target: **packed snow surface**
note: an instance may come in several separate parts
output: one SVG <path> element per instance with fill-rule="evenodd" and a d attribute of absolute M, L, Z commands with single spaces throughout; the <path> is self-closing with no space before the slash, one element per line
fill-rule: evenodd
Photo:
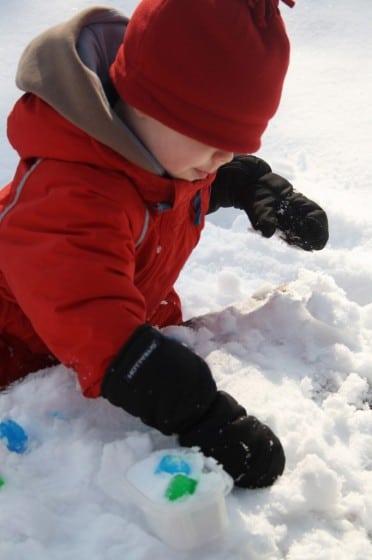
<path fill-rule="evenodd" d="M 209 364 L 220 388 L 232 393 L 249 411 L 271 426 L 283 442 L 288 460 L 285 473 L 270 490 L 234 490 L 226 497 L 230 526 L 222 539 L 192 551 L 176 551 L 151 534 L 135 506 L 123 495 L 123 472 L 155 450 L 176 448 L 176 441 L 150 429 L 102 399 L 88 400 L 80 394 L 74 373 L 61 365 L 33 375 L 0 396 L 0 421 L 15 420 L 27 433 L 26 452 L 11 451 L 3 437 L 0 441 L 0 558 L 18 560 L 365 560 L 372 557 L 372 309 L 372 190 L 372 108 L 370 104 L 372 80 L 372 3 L 365 0 L 298 0 L 293 11 L 280 4 L 292 42 L 292 59 L 280 110 L 266 133 L 259 155 L 270 162 L 275 171 L 289 178 L 297 189 L 318 201 L 327 210 L 330 224 L 330 243 L 320 253 L 307 253 L 287 247 L 279 238 L 266 240 L 251 231 L 245 215 L 229 209 L 210 216 L 202 239 L 176 284 L 184 304 L 185 318 L 201 316 L 193 329 L 182 327 L 165 329 L 195 349 Z M 29 40 L 44 29 L 95 3 L 81 0 L 2 0 L 0 28 L 1 92 L 1 185 L 12 177 L 17 158 L 6 140 L 6 116 L 19 94 L 13 83 L 18 57 Z M 130 15 L 137 2 L 113 0 L 110 4 Z"/>

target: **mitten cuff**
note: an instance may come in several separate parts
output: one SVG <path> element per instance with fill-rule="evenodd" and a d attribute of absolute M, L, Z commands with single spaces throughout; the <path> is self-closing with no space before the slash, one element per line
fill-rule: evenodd
<path fill-rule="evenodd" d="M 102 396 L 106 398 L 113 404 L 140 418 L 146 424 L 156 428 L 165 434 L 180 433 L 199 421 L 214 400 L 217 392 L 216 385 L 209 368 L 205 361 L 180 342 L 165 336 L 157 330 L 147 324 L 138 328 L 121 350 L 108 368 L 102 384 Z"/>
<path fill-rule="evenodd" d="M 249 193 L 250 186 L 255 184 L 257 180 L 266 174 L 271 172 L 271 168 L 269 164 L 263 160 L 253 155 L 236 155 L 232 161 L 220 167 L 218 171 L 215 179 L 211 186 L 211 192 L 208 213 L 212 213 L 222 207 L 232 207 L 241 209 L 247 202 L 247 192 Z"/>

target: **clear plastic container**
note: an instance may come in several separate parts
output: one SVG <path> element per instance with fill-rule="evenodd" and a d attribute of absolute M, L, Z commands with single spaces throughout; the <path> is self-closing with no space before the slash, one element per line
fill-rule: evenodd
<path fill-rule="evenodd" d="M 156 451 L 147 458 L 129 468 L 126 474 L 126 489 L 128 497 L 142 510 L 151 531 L 162 540 L 174 548 L 181 550 L 193 549 L 222 536 L 228 525 L 225 497 L 231 491 L 233 484 L 231 477 L 213 459 L 204 457 L 199 451 L 193 449 L 177 448 L 178 449 Z M 165 460 L 169 467 L 162 468 Z M 173 463 L 170 468 L 168 463 Z"/>

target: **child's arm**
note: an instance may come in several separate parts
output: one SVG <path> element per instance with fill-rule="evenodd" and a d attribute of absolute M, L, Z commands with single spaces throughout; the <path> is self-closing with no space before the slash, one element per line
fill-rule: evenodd
<path fill-rule="evenodd" d="M 135 267 L 135 242 L 143 226 L 145 211 L 144 204 L 132 188 L 126 188 L 123 180 L 116 181 L 105 173 L 90 166 L 46 160 L 42 162 L 28 178 L 14 205 L 10 205 L 1 223 L 1 268 L 16 301 L 30 321 L 34 330 L 57 359 L 76 371 L 84 396 L 99 397 L 103 373 L 124 342 L 146 319 L 146 304 L 142 294 L 134 283 Z M 131 212 L 124 212 L 120 196 L 125 197 Z"/>
<path fill-rule="evenodd" d="M 166 434 L 177 434 L 182 446 L 199 446 L 204 453 L 217 459 L 234 479 L 236 485 L 249 488 L 270 486 L 284 470 L 285 459 L 283 449 L 278 439 L 269 428 L 252 416 L 247 416 L 246 410 L 225 392 L 218 391 L 209 368 L 205 361 L 182 344 L 165 336 L 149 325 L 143 325 L 137 329 L 108 368 L 102 384 L 102 395 L 113 404 L 142 419 L 142 421 Z"/>
<path fill-rule="evenodd" d="M 300 193 L 294 191 L 293 187 L 286 179 L 272 172 L 270 166 L 263 160 L 254 156 L 239 155 L 235 157 L 233 161 L 221 167 L 212 185 L 209 212 L 213 212 L 220 207 L 233 207 L 245 210 L 252 224 L 253 228 L 260 231 L 264 237 L 271 237 L 278 229 L 282 238 L 288 243 L 309 251 L 322 249 L 328 241 L 328 222 L 326 214 L 320 206 Z"/>

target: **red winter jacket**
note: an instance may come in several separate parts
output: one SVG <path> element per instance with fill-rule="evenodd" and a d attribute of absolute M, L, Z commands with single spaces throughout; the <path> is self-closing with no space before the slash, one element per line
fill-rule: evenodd
<path fill-rule="evenodd" d="M 50 30 L 31 43 L 21 60 L 17 78 L 18 84 L 27 92 L 16 104 L 8 120 L 8 136 L 21 158 L 13 181 L 0 192 L 0 337 L 14 337 L 24 342 L 32 354 L 51 352 L 60 362 L 76 370 L 84 395 L 92 397 L 99 396 L 102 378 L 108 365 L 137 327 L 147 321 L 160 326 L 181 321 L 178 297 L 172 288 L 185 262 L 198 241 L 209 202 L 209 187 L 213 177 L 194 183 L 161 177 L 158 164 L 112 111 L 103 92 L 102 78 L 94 71 L 99 67 L 106 76 L 108 65 L 101 60 L 109 52 L 108 63 L 114 54 L 112 43 L 115 33 L 117 47 L 127 20 L 114 10 L 92 9 L 80 13 L 68 22 Z M 74 48 L 77 41 L 80 48 L 81 55 Z"/>

